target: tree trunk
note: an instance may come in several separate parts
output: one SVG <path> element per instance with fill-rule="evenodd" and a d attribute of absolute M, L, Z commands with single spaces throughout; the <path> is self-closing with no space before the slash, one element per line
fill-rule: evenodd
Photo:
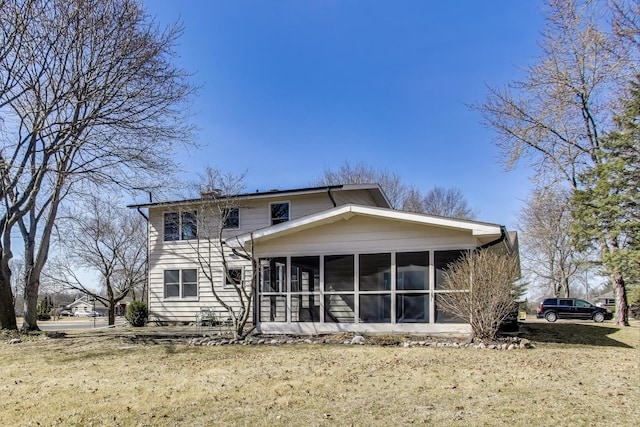
<path fill-rule="evenodd" d="M 562 285 L 564 293 L 564 297 L 567 298 L 571 297 L 570 296 L 569 279 L 568 277 L 564 277 L 562 280 Z"/>
<path fill-rule="evenodd" d="M 616 305 L 615 324 L 621 326 L 629 326 L 628 311 L 628 302 L 625 285 L 624 279 L 621 274 L 617 273 L 612 276 L 614 288 L 614 292 L 616 301 Z"/>
<path fill-rule="evenodd" d="M 9 268 L 7 263 L 3 259 L 0 263 L 0 329 L 4 329 L 17 330 L 17 326 L 13 295 L 11 288 L 11 271 Z"/>
<path fill-rule="evenodd" d="M 115 325 L 115 304 L 117 304 L 113 301 L 110 301 L 108 312 L 108 325 Z"/>
<path fill-rule="evenodd" d="M 27 276 L 27 282 L 25 283 L 24 296 L 24 304 L 23 323 L 21 327 L 21 332 L 38 331 L 40 330 L 37 324 L 37 310 L 39 286 L 39 275 L 34 275 L 32 274 Z"/>

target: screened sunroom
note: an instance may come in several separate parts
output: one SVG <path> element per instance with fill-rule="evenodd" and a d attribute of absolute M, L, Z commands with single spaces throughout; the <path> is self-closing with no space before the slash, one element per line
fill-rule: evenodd
<path fill-rule="evenodd" d="M 460 221 L 384 209 L 366 208 L 350 205 L 288 223 L 281 224 L 253 233 L 248 240 L 237 239 L 244 244 L 251 242 L 259 263 L 255 321 L 263 333 L 382 332 L 430 333 L 435 332 L 469 332 L 468 319 L 454 318 L 440 308 L 439 299 L 444 292 L 443 275 L 447 268 L 467 251 L 488 244 L 510 243 L 501 226 L 467 221 Z"/>
<path fill-rule="evenodd" d="M 448 265 L 457 259 L 465 250 L 385 252 L 350 254 L 333 254 L 309 256 L 292 256 L 260 259 L 261 267 L 258 294 L 258 320 L 264 329 L 267 323 L 280 323 L 284 325 L 271 325 L 268 329 L 289 329 L 302 331 L 311 328 L 326 330 L 417 330 L 424 329 L 411 324 L 465 324 L 465 320 L 452 317 L 438 307 L 438 297 L 442 292 L 442 276 Z M 393 329 L 392 325 L 404 325 Z M 288 328 L 283 324 L 291 324 Z"/>

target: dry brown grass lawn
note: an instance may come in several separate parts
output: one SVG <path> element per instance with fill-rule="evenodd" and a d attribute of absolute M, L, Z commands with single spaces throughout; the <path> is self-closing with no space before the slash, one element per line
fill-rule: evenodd
<path fill-rule="evenodd" d="M 424 347 L 408 348 L 392 347 L 324 345 L 190 347 L 182 345 L 134 344 L 119 331 L 73 333 L 62 339 L 31 338 L 15 345 L 4 344 L 9 338 L 3 335 L 0 347 L 0 425 L 130 426 L 293 425 L 475 425 L 638 425 L 640 418 L 640 383 L 638 365 L 640 358 L 640 324 L 620 330 L 608 325 L 559 323 L 532 325 L 529 334 L 538 347 L 530 350 L 503 351 Z"/>

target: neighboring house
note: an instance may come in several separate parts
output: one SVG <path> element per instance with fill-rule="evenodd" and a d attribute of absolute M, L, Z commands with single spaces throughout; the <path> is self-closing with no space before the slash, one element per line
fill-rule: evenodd
<path fill-rule="evenodd" d="M 115 316 L 125 316 L 127 311 L 128 306 L 133 300 L 134 299 L 128 296 L 123 299 L 116 305 L 114 309 L 115 311 Z"/>
<path fill-rule="evenodd" d="M 107 314 L 108 308 L 105 304 L 98 300 L 94 301 L 90 296 L 84 295 L 74 301 L 63 308 L 72 312 L 74 316 L 81 316 L 79 317 L 87 316 L 94 311 L 98 313 L 102 316 L 104 316 Z"/>
<path fill-rule="evenodd" d="M 258 330 L 267 333 L 379 332 L 428 333 L 437 332 L 469 332 L 469 324 L 451 317 L 439 308 L 439 299 L 443 292 L 443 271 L 466 251 L 482 247 L 518 254 L 516 237 L 500 225 L 405 212 L 392 209 L 378 185 L 342 185 L 233 195 L 234 208 L 230 210 L 223 232 L 222 247 L 216 239 L 213 244 L 226 250 L 232 280 L 250 281 L 253 276 L 250 262 L 237 255 L 249 251 L 259 262 L 253 320 Z M 207 245 L 199 228 L 216 221 L 211 199 L 206 195 L 199 199 L 134 205 L 149 210 L 149 310 L 154 319 L 170 322 L 193 322 L 201 307 L 219 307 L 198 257 Z M 237 307 L 237 295 L 229 285 L 219 257 L 213 257 L 213 285 L 218 294 Z M 232 197 L 218 196 L 217 203 L 229 202 Z"/>
<path fill-rule="evenodd" d="M 615 301 L 615 295 L 613 291 L 609 291 L 611 292 L 606 292 L 595 298 L 596 303 L 595 304 L 600 307 L 603 307 L 611 309 L 615 309 L 616 302 Z"/>

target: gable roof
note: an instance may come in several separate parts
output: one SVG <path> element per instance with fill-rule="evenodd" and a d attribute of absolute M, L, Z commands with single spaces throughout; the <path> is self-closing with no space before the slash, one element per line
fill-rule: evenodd
<path fill-rule="evenodd" d="M 471 232 L 472 236 L 478 236 L 482 243 L 491 244 L 498 239 L 509 238 L 502 226 L 495 224 L 467 220 L 455 219 L 437 216 L 359 205 L 347 204 L 300 218 L 247 233 L 227 239 L 227 244 L 234 246 L 244 246 L 251 241 L 265 241 L 319 226 L 336 222 L 342 220 L 347 220 L 356 216 L 362 216 L 435 227 L 446 228 L 454 230 Z"/>
<path fill-rule="evenodd" d="M 301 195 L 326 193 L 332 198 L 331 191 L 350 191 L 363 190 L 368 191 L 378 206 L 387 207 L 391 207 L 390 203 L 380 186 L 377 184 L 342 184 L 340 185 L 332 185 L 282 190 L 273 189 L 273 190 L 251 193 L 245 193 L 230 195 L 220 195 L 214 197 L 213 193 L 205 193 L 199 198 L 159 202 L 153 202 L 129 205 L 126 207 L 133 208 L 168 207 L 189 204 L 193 204 L 210 203 L 216 200 L 250 200 L 285 196 L 288 195 Z"/>
<path fill-rule="evenodd" d="M 94 300 L 87 295 L 83 295 L 69 304 L 65 306 L 65 308 L 70 309 L 80 305 L 88 305 L 93 306 L 94 302 Z M 104 308 L 108 306 L 105 303 L 100 300 L 96 299 L 95 302 L 96 308 Z"/>
<path fill-rule="evenodd" d="M 615 294 L 613 290 L 608 292 L 603 293 L 596 297 L 594 298 L 599 299 L 615 299 Z"/>

